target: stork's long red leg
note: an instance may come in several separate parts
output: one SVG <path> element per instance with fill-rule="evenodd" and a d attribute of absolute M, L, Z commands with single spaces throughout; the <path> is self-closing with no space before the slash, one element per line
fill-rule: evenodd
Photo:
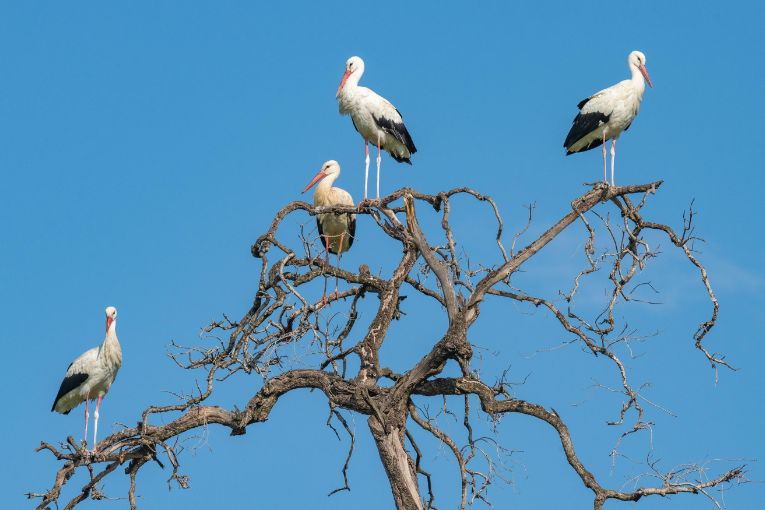
<path fill-rule="evenodd" d="M 603 157 L 604 173 L 604 182 L 608 183 L 607 174 L 607 166 L 606 153 L 607 151 L 605 134 L 605 130 L 604 128 L 602 135 L 602 153 Z"/>
<path fill-rule="evenodd" d="M 614 178 L 615 152 L 617 151 L 615 149 L 616 139 L 612 139 L 611 150 L 610 152 L 611 156 L 611 185 L 613 186 L 615 185 Z"/>
<path fill-rule="evenodd" d="M 380 176 L 381 154 L 381 150 L 380 141 L 378 137 L 377 149 L 378 147 L 378 153 L 376 162 L 377 164 L 377 198 L 379 201 L 380 195 Z"/>
<path fill-rule="evenodd" d="M 368 174 L 370 161 L 369 156 L 368 142 L 369 141 L 365 140 L 365 176 L 364 195 L 364 199 L 368 198 L 367 197 L 367 192 Z"/>
<path fill-rule="evenodd" d="M 343 245 L 344 237 L 344 232 L 340 234 L 340 239 L 337 257 L 338 257 L 338 269 L 340 269 L 340 265 Z M 339 295 L 339 284 L 338 280 L 339 278 L 336 274 L 336 281 L 335 296 L 338 297 Z"/>
<path fill-rule="evenodd" d="M 329 237 L 325 235 L 325 247 L 326 261 L 325 268 L 329 265 L 330 261 L 329 256 Z M 327 279 L 325 275 L 324 280 L 324 288 L 322 300 L 322 304 L 326 304 L 327 300 L 326 292 L 327 288 Z"/>
<path fill-rule="evenodd" d="M 98 429 L 99 411 L 102 398 L 100 395 L 97 400 L 97 404 L 96 409 L 94 415 L 94 433 L 93 448 L 93 452 L 95 452 L 97 448 L 97 433 Z"/>
<path fill-rule="evenodd" d="M 85 421 L 84 440 L 87 445 L 87 436 L 88 426 L 89 416 L 88 405 L 89 395 L 88 395 L 85 400 Z"/>

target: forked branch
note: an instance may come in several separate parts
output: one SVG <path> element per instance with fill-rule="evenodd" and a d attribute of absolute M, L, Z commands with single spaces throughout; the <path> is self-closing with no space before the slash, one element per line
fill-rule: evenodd
<path fill-rule="evenodd" d="M 114 433 L 100 442 L 97 455 L 86 451 L 71 438 L 59 447 L 43 442 L 39 449 L 49 451 L 61 464 L 48 491 L 27 495 L 39 499 L 38 510 L 61 501 L 64 489 L 77 470 L 88 470 L 88 481 L 69 495 L 65 508 L 73 508 L 86 499 L 102 497 L 106 480 L 121 466 L 129 478 L 128 501 L 136 509 L 137 475 L 147 463 L 172 466 L 170 480 L 185 489 L 189 476 L 181 473 L 181 440 L 216 424 L 227 428 L 235 436 L 268 419 L 280 397 L 300 388 L 317 389 L 330 406 L 328 424 L 336 434 L 342 428 L 351 441 L 342 468 L 343 486 L 329 494 L 350 489 L 349 464 L 357 436 L 345 418 L 353 414 L 365 417 L 390 483 L 393 500 L 399 509 L 434 508 L 433 475 L 423 467 L 419 434 L 433 435 L 450 450 L 460 474 L 459 502 L 462 509 L 477 499 L 489 503 L 487 488 L 497 477 L 496 461 L 482 445 L 499 443 L 501 438 L 475 437 L 469 401 L 478 398 L 483 415 L 492 420 L 502 415 L 519 414 L 548 423 L 558 435 L 567 462 L 594 496 L 594 509 L 601 509 L 606 500 L 634 501 L 648 496 L 699 493 L 712 497 L 708 489 L 743 480 L 743 465 L 706 479 L 654 471 L 661 484 L 622 491 L 606 488 L 580 460 L 564 417 L 540 404 L 509 396 L 503 383 L 490 385 L 474 365 L 469 330 L 479 317 L 481 303 L 492 298 L 545 309 L 562 332 L 611 367 L 621 384 L 622 403 L 610 425 L 622 428 L 628 409 L 636 410 L 636 422 L 621 429 L 618 441 L 647 427 L 641 384 L 632 384 L 628 360 L 619 349 L 629 350 L 638 328 L 620 321 L 615 307 L 641 303 L 634 281 L 656 255 L 646 234 L 665 235 L 698 270 L 712 306 L 712 316 L 700 325 L 693 341 L 714 367 L 729 366 L 722 355 L 710 352 L 702 342 L 717 320 L 719 306 L 706 271 L 692 250 L 692 215 L 687 216 L 681 236 L 664 224 L 644 219 L 642 209 L 662 181 L 619 188 L 598 184 L 571 203 L 571 210 L 519 252 L 514 245 L 531 221 L 530 211 L 507 253 L 502 242 L 504 224 L 494 200 L 466 187 L 429 195 L 405 188 L 379 200 L 352 207 L 315 208 L 304 202 L 291 202 L 276 213 L 267 231 L 254 242 L 251 251 L 260 264 L 252 305 L 238 322 L 225 317 L 205 328 L 205 345 L 186 347 L 175 345 L 170 357 L 180 369 L 195 371 L 203 382 L 166 405 L 156 405 L 136 413 L 137 424 Z M 584 225 L 585 268 L 562 285 L 571 289 L 554 296 L 534 295 L 513 286 L 512 275 L 575 222 Z M 373 272 L 364 264 L 356 272 L 327 263 L 317 236 L 310 231 L 311 215 L 348 212 L 358 215 L 360 243 L 383 237 L 397 246 L 386 253 L 387 265 Z M 442 307 L 448 321 L 435 321 L 431 338 L 406 338 L 411 342 L 427 342 L 428 352 L 418 359 L 408 360 L 401 374 L 393 371 L 382 355 L 393 321 L 423 320 L 417 314 L 418 301 Z M 451 226 L 456 215 L 464 214 L 474 221 L 489 206 L 496 230 L 488 257 L 485 250 L 469 254 Z M 576 308 L 577 296 L 605 266 L 607 291 L 602 310 L 593 316 Z M 436 417 L 421 412 L 420 400 L 431 398 L 443 403 L 444 415 L 462 414 L 462 434 L 449 434 Z M 215 405 L 216 389 L 228 383 L 253 388 L 248 400 L 229 410 Z M 326 303 L 314 298 L 323 278 L 338 278 L 345 288 Z M 287 222 L 302 222 L 297 239 L 291 231 L 280 235 Z M 444 377 L 449 361 L 456 362 L 462 377 Z M 460 396 L 462 404 L 456 413 L 447 407 L 447 397 Z M 597 253 L 599 235 L 605 232 L 608 248 Z M 428 495 L 423 499 L 419 483 L 426 480 Z M 426 233 L 421 225 L 438 225 Z"/>

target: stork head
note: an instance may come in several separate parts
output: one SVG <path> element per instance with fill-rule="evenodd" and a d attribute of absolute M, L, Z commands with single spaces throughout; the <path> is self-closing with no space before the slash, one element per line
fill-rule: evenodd
<path fill-rule="evenodd" d="M 354 56 L 347 59 L 345 67 L 345 71 L 340 84 L 338 88 L 336 93 L 336 97 L 339 96 L 348 78 L 353 74 L 356 78 L 357 83 L 364 71 L 364 63 L 362 59 L 358 56 Z"/>
<path fill-rule="evenodd" d="M 301 193 L 304 193 L 317 183 L 323 179 L 332 176 L 331 181 L 334 181 L 340 174 L 340 166 L 338 162 L 334 160 L 329 160 L 323 164 L 319 171 L 304 189 Z"/>
<path fill-rule="evenodd" d="M 645 79 L 649 86 L 652 88 L 652 84 L 645 66 L 646 64 L 646 59 L 645 55 L 641 52 L 636 50 L 631 52 L 628 57 L 628 64 L 633 67 L 639 70 Z"/>
<path fill-rule="evenodd" d="M 105 309 L 106 321 L 106 332 L 108 333 L 112 325 L 116 321 L 117 315 L 117 310 L 114 306 L 110 306 Z"/>

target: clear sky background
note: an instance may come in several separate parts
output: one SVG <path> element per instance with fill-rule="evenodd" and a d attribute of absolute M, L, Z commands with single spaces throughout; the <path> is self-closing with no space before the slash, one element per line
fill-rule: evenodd
<path fill-rule="evenodd" d="M 334 94 L 349 55 L 363 56 L 367 71 L 362 81 L 384 95 L 401 110 L 418 148 L 411 168 L 383 157 L 382 193 L 407 185 L 431 193 L 465 184 L 494 196 L 512 232 L 523 225 L 526 203 L 538 205 L 530 237 L 569 210 L 569 202 L 602 174 L 598 150 L 565 158 L 562 144 L 579 100 L 628 76 L 625 57 L 633 49 L 643 50 L 655 88 L 646 91 L 639 117 L 620 141 L 616 176 L 619 184 L 666 180 L 649 209 L 652 219 L 679 227 L 683 210 L 695 198 L 703 255 L 722 307 L 719 324 L 706 339 L 711 349 L 726 353 L 739 372 L 721 371 L 718 384 L 703 356 L 692 348 L 692 331 L 710 310 L 695 272 L 665 240 L 649 278 L 661 291 L 662 306 L 635 308 L 632 317 L 642 332 L 659 334 L 638 346 L 630 365 L 636 381 L 653 383 L 645 394 L 674 415 L 648 407 L 654 430 L 631 438 L 614 464 L 608 454 L 622 430 L 604 425 L 618 414 L 619 399 L 592 384 L 615 384 L 613 369 L 574 346 L 547 351 L 568 339 L 543 313 L 504 303 L 488 304 L 471 336 L 487 360 L 475 360 L 489 380 L 510 365 L 510 380 L 527 380 L 514 394 L 556 409 L 570 424 L 577 451 L 606 487 L 630 489 L 629 477 L 644 472 L 647 453 L 666 471 L 688 461 L 708 464 L 713 475 L 737 463 L 747 463 L 751 482 L 723 494 L 729 509 L 757 508 L 763 502 L 763 345 L 761 319 L 765 281 L 761 212 L 763 181 L 761 126 L 765 113 L 765 9 L 761 2 L 282 2 L 108 2 L 54 3 L 5 1 L 0 6 L 0 170 L 2 176 L 0 274 L 4 396 L 2 432 L 7 449 L 0 486 L 3 508 L 29 508 L 23 493 L 48 489 L 57 466 L 49 454 L 32 451 L 41 442 L 81 435 L 81 407 L 65 417 L 48 411 L 67 365 L 78 354 L 103 340 L 103 307 L 117 305 L 125 363 L 100 413 L 103 434 L 135 422 L 146 405 L 174 401 L 166 391 L 191 390 L 195 375 L 178 370 L 166 356 L 168 342 L 199 343 L 200 328 L 225 313 L 238 319 L 252 302 L 259 266 L 248 249 L 279 207 L 294 199 L 324 161 L 336 158 L 344 168 L 339 184 L 359 199 L 363 188 L 363 144 L 348 119 L 338 116 Z M 351 491 L 326 498 L 340 483 L 345 448 L 324 425 L 327 409 L 320 393 L 299 392 L 282 399 L 268 421 L 233 439 L 220 427 L 191 442 L 182 459 L 191 490 L 167 489 L 169 471 L 146 465 L 139 477 L 139 508 L 391 508 L 390 492 L 362 416 L 351 421 L 359 436 L 350 472 Z M 510 484 L 496 483 L 489 492 L 497 508 L 588 508 L 592 497 L 566 463 L 552 429 L 520 415 L 503 419 L 494 436 L 515 453 L 508 459 Z M 542 254 L 517 281 L 529 288 L 566 289 L 581 264 L 582 230 L 576 227 Z M 416 320 L 396 327 L 385 353 L 387 364 L 403 369 L 440 334 L 440 325 L 417 319 L 432 311 L 411 306 L 406 312 Z M 439 509 L 455 508 L 458 495 L 457 467 L 444 447 L 423 439 L 426 467 L 435 474 Z M 494 264 L 487 215 L 477 227 L 466 213 L 457 226 L 483 240 L 465 248 L 477 259 Z M 713 508 L 702 496 L 677 496 L 606 508 L 677 509 Z M 343 262 L 354 269 L 386 245 L 361 222 L 358 242 Z M 212 403 L 241 406 L 261 383 L 251 377 L 224 391 Z M 126 497 L 125 476 L 116 473 L 103 489 L 112 498 Z M 126 508 L 126 500 L 83 503 L 82 508 Z"/>

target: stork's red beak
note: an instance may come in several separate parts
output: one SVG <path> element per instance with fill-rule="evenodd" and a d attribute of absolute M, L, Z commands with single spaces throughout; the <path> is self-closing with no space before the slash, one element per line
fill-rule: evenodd
<path fill-rule="evenodd" d="M 342 78 L 339 86 L 336 93 L 336 97 L 338 97 L 345 84 L 348 77 L 350 76 L 351 72 L 350 70 L 346 70 Z"/>
<path fill-rule="evenodd" d="M 652 84 L 649 76 L 647 70 L 644 65 L 640 65 L 639 68 L 640 71 L 650 87 L 652 88 Z"/>
<path fill-rule="evenodd" d="M 320 170 L 303 190 L 302 193 L 304 193 L 307 191 L 319 181 L 327 176 L 323 169 L 321 170 Z M 341 86 L 342 88 L 342 84 L 341 82 Z"/>
<path fill-rule="evenodd" d="M 106 319 L 106 332 L 108 333 L 109 330 L 112 323 L 114 319 L 110 316 L 107 316 Z"/>

